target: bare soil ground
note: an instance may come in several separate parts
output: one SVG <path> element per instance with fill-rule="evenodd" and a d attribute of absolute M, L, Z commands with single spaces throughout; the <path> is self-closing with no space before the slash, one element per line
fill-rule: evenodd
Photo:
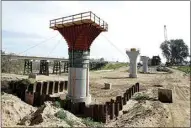
<path fill-rule="evenodd" d="M 32 120 L 30 118 L 30 117 L 38 108 L 32 106 L 27 104 L 19 99 L 19 98 L 10 94 L 8 94 L 4 93 L 2 96 L 2 126 L 5 127 L 49 127 L 70 127 L 71 123 L 68 122 L 69 119 L 71 121 L 73 126 L 82 127 L 86 127 L 86 125 L 82 123 L 81 124 L 82 120 L 69 112 L 64 110 L 62 110 L 65 114 L 65 120 L 63 119 L 58 118 L 54 115 L 61 109 L 54 106 L 53 105 L 51 102 L 45 102 L 45 107 L 41 114 Z M 42 118 L 44 120 L 41 122 L 38 121 Z M 31 121 L 33 124 L 34 125 L 31 125 Z"/>
<path fill-rule="evenodd" d="M 27 104 L 28 103 L 23 102 L 17 97 L 13 95 L 4 93 L 5 94 L 1 94 L 1 103 L 2 111 L 1 109 L 2 117 L 2 126 L 4 127 L 8 127 L 13 126 L 11 127 L 16 127 L 16 124 L 25 116 L 35 111 L 38 108 L 36 108 L 32 106 Z"/>
<path fill-rule="evenodd" d="M 150 115 L 144 114 L 144 110 L 141 112 L 143 115 L 137 118 L 131 119 L 132 125 L 128 122 L 129 118 L 129 113 L 125 114 L 118 119 L 115 123 L 108 124 L 108 126 L 142 126 L 149 127 L 153 126 L 160 127 L 164 126 L 169 127 L 190 127 L 190 76 L 185 76 L 183 72 L 176 70 L 172 69 L 173 73 L 169 74 L 164 72 L 149 74 L 138 74 L 138 78 L 128 78 L 129 73 L 127 73 L 127 68 L 124 67 L 117 70 L 110 72 L 105 72 L 101 73 L 91 72 L 90 82 L 95 83 L 91 85 L 91 91 L 92 97 L 96 99 L 98 103 L 99 102 L 105 102 L 111 98 L 115 98 L 117 94 L 120 95 L 129 87 L 137 82 L 141 83 L 140 84 L 141 88 L 148 90 L 150 89 L 155 90 L 156 87 L 153 85 L 160 85 L 164 88 L 168 89 L 172 89 L 173 95 L 173 103 L 168 104 L 162 103 L 158 101 L 150 101 L 148 100 L 145 104 L 144 102 L 140 103 L 134 105 L 129 102 L 126 106 L 133 106 L 130 108 L 135 108 L 138 106 L 146 106 L 145 109 L 147 108 L 152 111 Z M 104 82 L 108 82 L 112 83 L 112 90 L 106 90 L 102 89 L 104 86 Z M 137 114 L 139 108 L 131 110 Z M 157 112 L 159 114 L 152 114 Z M 148 116 L 150 118 L 145 118 Z M 132 113 L 131 111 L 128 112 Z"/>
<path fill-rule="evenodd" d="M 114 126 L 121 127 L 127 127 L 132 126 L 139 127 L 143 126 L 148 127 L 164 127 L 162 126 L 169 127 L 189 127 L 190 125 L 190 76 L 184 76 L 183 72 L 177 70 L 173 70 L 173 73 L 170 74 L 161 72 L 162 73 L 142 74 L 138 73 L 138 78 L 128 78 L 129 74 L 126 67 L 121 68 L 113 71 L 94 71 L 90 72 L 90 93 L 92 96 L 92 103 L 103 103 L 110 100 L 112 98 L 114 99 L 117 95 L 121 95 L 128 88 L 139 81 L 142 92 L 138 92 L 142 95 L 148 95 L 150 98 L 146 100 L 139 100 L 131 99 L 124 107 L 123 111 L 120 112 L 120 116 L 117 119 L 107 123 L 105 126 L 108 127 Z M 172 89 L 173 95 L 173 103 L 162 103 L 157 100 L 157 88 L 159 87 L 153 85 L 161 85 L 160 89 L 161 88 Z M 67 74 L 60 76 L 53 75 L 47 76 L 37 76 L 37 80 L 41 81 L 42 80 L 67 80 Z M 2 79 L 10 79 L 23 78 L 27 78 L 27 76 L 18 75 L 12 74 L 2 74 Z M 112 90 L 104 90 L 104 83 L 106 82 L 112 83 Z"/>

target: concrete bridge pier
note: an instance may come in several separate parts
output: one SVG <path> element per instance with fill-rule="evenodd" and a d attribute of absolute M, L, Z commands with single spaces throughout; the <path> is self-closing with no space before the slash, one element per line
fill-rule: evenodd
<path fill-rule="evenodd" d="M 61 74 L 61 65 L 60 61 L 55 60 L 54 63 L 53 70 L 53 74 Z"/>
<path fill-rule="evenodd" d="M 68 62 L 64 62 L 64 73 L 68 73 Z"/>
<path fill-rule="evenodd" d="M 146 73 L 148 72 L 148 63 L 149 57 L 145 56 L 141 56 L 141 60 L 143 63 L 143 72 Z"/>
<path fill-rule="evenodd" d="M 130 71 L 129 77 L 132 78 L 137 78 L 137 58 L 140 53 L 139 54 L 139 50 L 134 49 L 136 48 L 131 48 L 131 50 L 127 50 L 126 53 L 128 56 L 130 60 L 130 66 L 129 73 Z"/>
<path fill-rule="evenodd" d="M 108 24 L 102 20 L 100 18 L 90 11 L 89 12 L 85 12 L 69 16 L 56 19 L 50 21 L 50 28 L 59 31 L 60 34 L 66 39 L 68 47 L 69 59 L 69 73 L 68 80 L 69 86 L 67 98 L 71 100 L 72 104 L 75 103 L 85 102 L 86 104 L 90 104 L 91 100 L 91 96 L 89 93 L 89 63 L 90 47 L 93 42 L 98 35 L 102 32 L 104 32 L 108 30 Z"/>
<path fill-rule="evenodd" d="M 89 58 L 90 52 L 89 50 L 85 51 L 73 50 L 74 51 L 69 51 L 69 75 L 68 82 L 70 86 L 69 85 L 68 93 L 67 97 L 72 100 L 72 102 L 76 103 L 77 102 L 84 102 L 87 104 L 89 104 L 91 101 L 91 96 L 89 93 Z"/>
<path fill-rule="evenodd" d="M 49 62 L 46 60 L 40 60 L 40 69 L 39 74 L 43 75 L 47 75 L 48 77 L 49 73 Z"/>
<path fill-rule="evenodd" d="M 22 74 L 26 75 L 24 74 L 28 74 L 32 73 L 32 60 L 26 59 L 23 61 L 25 62 L 24 67 L 24 73 Z"/>

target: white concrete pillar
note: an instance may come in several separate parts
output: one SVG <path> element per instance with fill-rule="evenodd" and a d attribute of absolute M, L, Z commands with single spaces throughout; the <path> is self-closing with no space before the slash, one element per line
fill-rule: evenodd
<path fill-rule="evenodd" d="M 138 52 L 140 51 L 133 48 L 131 50 L 127 50 L 126 53 L 128 56 L 130 60 L 130 71 L 129 69 L 130 72 L 129 77 L 132 78 L 137 78 L 137 58 L 140 53 Z"/>
<path fill-rule="evenodd" d="M 91 95 L 89 93 L 89 70 L 86 68 L 71 68 L 70 66 L 69 70 L 69 74 L 71 75 L 68 80 L 69 84 L 68 97 L 70 97 L 70 100 L 71 98 L 73 102 L 86 102 L 84 103 L 89 104 L 91 101 Z"/>
<path fill-rule="evenodd" d="M 81 102 L 85 102 L 86 104 L 90 104 L 91 102 L 91 96 L 89 93 L 89 51 L 75 51 L 72 53 L 73 52 L 69 52 L 69 63 L 70 61 L 69 69 L 68 86 L 68 93 L 67 98 L 71 99 L 73 103 Z"/>
<path fill-rule="evenodd" d="M 141 56 L 141 60 L 143 63 L 143 72 L 146 73 L 148 72 L 148 63 L 149 57 L 145 56 Z"/>

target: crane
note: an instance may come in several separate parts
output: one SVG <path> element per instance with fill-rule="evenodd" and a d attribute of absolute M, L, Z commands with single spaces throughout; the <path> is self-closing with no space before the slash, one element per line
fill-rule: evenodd
<path fill-rule="evenodd" d="M 167 29 L 165 24 L 164 27 L 164 36 L 165 42 L 168 40 L 167 35 Z"/>
<path fill-rule="evenodd" d="M 167 49 L 169 53 L 169 57 L 170 55 L 170 51 L 171 53 L 170 48 L 170 44 L 168 42 L 167 33 L 167 29 L 165 24 L 164 26 L 164 41 L 166 44 L 168 48 Z M 168 57 L 167 62 L 169 62 L 170 61 Z"/>

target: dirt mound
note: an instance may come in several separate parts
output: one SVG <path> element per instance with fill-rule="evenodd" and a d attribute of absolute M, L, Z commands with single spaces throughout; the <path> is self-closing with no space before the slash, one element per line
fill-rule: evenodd
<path fill-rule="evenodd" d="M 24 127 L 28 126 L 33 127 L 70 127 L 74 126 L 81 127 L 86 127 L 86 125 L 82 123 L 82 119 L 81 119 L 77 117 L 71 113 L 60 108 L 55 107 L 52 102 L 45 102 L 45 105 L 38 108 L 32 106 L 27 104 L 19 99 L 19 98 L 13 95 L 5 93 L 2 93 L 2 126 L 5 127 Z M 60 117 L 59 115 L 58 117 L 58 113 L 61 113 Z M 63 115 L 64 113 L 64 119 L 63 117 L 62 113 Z"/>
<path fill-rule="evenodd" d="M 25 116 L 18 124 L 19 125 L 26 125 L 26 126 L 30 125 L 31 126 L 35 124 L 38 124 L 43 122 L 42 113 L 45 107 L 45 105 L 42 105 L 42 106 L 38 108 L 35 112 L 30 115 Z"/>
<path fill-rule="evenodd" d="M 1 100 L 2 108 L 2 125 L 3 127 L 12 126 L 12 127 L 17 125 L 16 124 L 22 119 L 22 118 L 31 113 L 35 111 L 36 109 L 37 108 L 33 107 L 32 106 L 27 104 L 22 101 L 17 97 L 13 95 L 5 93 L 2 93 L 2 102 Z"/>
<path fill-rule="evenodd" d="M 135 104 L 131 109 L 127 110 L 127 113 L 122 116 L 122 119 L 118 119 L 121 121 L 116 124 L 121 127 L 163 127 L 165 126 L 164 122 L 165 122 L 164 118 L 165 116 L 168 117 L 166 113 L 165 114 L 165 109 L 161 103 L 157 101 L 152 101 L 154 102 L 148 101 L 147 100 L 140 103 L 135 103 Z M 124 122 L 121 125 L 120 122 Z M 129 117 L 125 119 L 124 117 Z M 162 122 L 164 123 L 159 123 Z"/>
<path fill-rule="evenodd" d="M 34 112 L 29 115 L 25 116 L 19 124 L 20 125 L 28 126 L 33 127 L 68 127 L 75 126 L 79 127 L 83 127 L 87 126 L 83 124 L 81 119 L 77 117 L 69 112 L 62 109 L 63 108 L 58 108 L 54 106 L 52 102 L 45 102 L 45 105 L 38 108 L 37 111 Z"/>
<path fill-rule="evenodd" d="M 37 127 L 41 126 L 46 127 L 68 127 L 72 126 L 85 127 L 85 126 L 82 122 L 81 124 L 81 119 L 77 117 L 69 112 L 62 109 L 63 108 L 58 108 L 54 106 L 53 105 L 51 102 L 46 102 L 45 104 L 46 106 L 42 114 L 43 120 L 44 121 L 40 124 L 35 126 Z M 58 115 L 57 117 L 58 112 L 60 112 L 61 110 L 64 114 L 65 112 L 65 118 L 60 118 Z"/>
<path fill-rule="evenodd" d="M 121 115 L 117 118 L 117 120 L 105 126 L 109 127 L 162 127 L 166 126 L 165 120 L 168 118 L 168 114 L 163 104 L 159 101 L 157 101 L 157 95 L 156 97 L 157 92 L 156 90 L 150 89 L 147 91 L 136 93 L 135 94 L 132 98 L 132 100 L 128 101 L 126 105 L 125 105 Z"/>

